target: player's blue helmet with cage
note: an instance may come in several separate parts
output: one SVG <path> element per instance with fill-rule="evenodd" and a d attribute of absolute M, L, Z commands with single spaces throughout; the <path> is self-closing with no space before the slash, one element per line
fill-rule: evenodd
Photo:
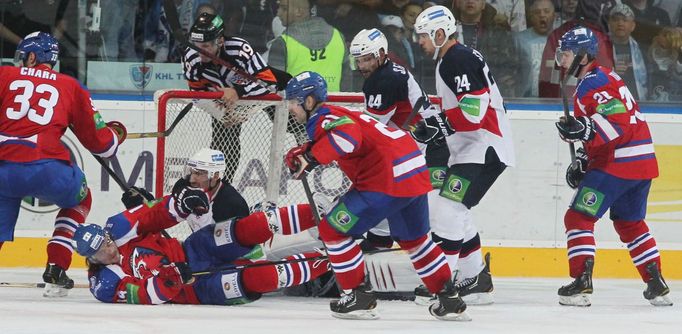
<path fill-rule="evenodd" d="M 14 61 L 17 63 L 27 60 L 30 53 L 34 53 L 36 57 L 36 63 L 40 64 L 45 63 L 54 66 L 58 60 L 59 48 L 57 40 L 50 34 L 43 32 L 34 32 L 27 35 L 19 44 L 16 51 Z"/>
<path fill-rule="evenodd" d="M 596 58 L 599 47 L 597 38 L 590 28 L 579 26 L 564 33 L 559 42 L 559 49 L 562 51 L 572 51 L 574 55 L 580 54 L 580 50 L 584 50 L 585 54 L 589 56 L 592 59 Z"/>
<path fill-rule="evenodd" d="M 104 243 L 107 234 L 101 226 L 94 224 L 82 224 L 77 227 L 73 237 L 72 238 L 76 245 L 76 252 L 82 256 L 87 257 L 95 255 Z"/>
<path fill-rule="evenodd" d="M 318 102 L 325 102 L 327 99 L 327 84 L 324 78 L 316 72 L 306 71 L 295 76 L 289 81 L 285 90 L 285 100 L 296 100 L 302 106 L 307 97 L 311 96 Z"/>

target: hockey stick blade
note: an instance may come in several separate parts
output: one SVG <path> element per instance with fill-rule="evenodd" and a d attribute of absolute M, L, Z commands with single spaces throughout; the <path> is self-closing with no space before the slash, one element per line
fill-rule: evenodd
<path fill-rule="evenodd" d="M 191 109 L 193 107 L 193 103 L 189 103 L 180 111 L 173 122 L 165 131 L 161 132 L 134 133 L 129 133 L 126 138 L 129 139 L 152 138 L 158 138 L 165 137 L 169 136 L 177 125 L 185 116 Z"/>
<path fill-rule="evenodd" d="M 45 288 L 46 283 L 35 283 L 15 282 L 0 282 L 0 287 L 21 288 Z M 89 284 L 76 283 L 78 284 L 74 284 L 74 288 L 89 288 Z"/>
<path fill-rule="evenodd" d="M 184 49 L 188 47 L 203 56 L 209 58 L 214 62 L 225 67 L 229 70 L 250 81 L 256 83 L 265 88 L 272 93 L 276 93 L 277 91 L 274 84 L 270 84 L 241 69 L 238 68 L 226 61 L 215 55 L 213 55 L 190 43 L 180 27 L 178 14 L 173 0 L 163 0 L 163 8 L 166 14 L 167 21 L 172 31 L 172 35 L 180 47 Z"/>

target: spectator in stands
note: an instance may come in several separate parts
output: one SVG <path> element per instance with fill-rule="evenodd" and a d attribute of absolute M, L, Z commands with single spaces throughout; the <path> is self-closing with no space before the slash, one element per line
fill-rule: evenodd
<path fill-rule="evenodd" d="M 484 0 L 460 0 L 455 4 L 459 6 L 452 11 L 457 21 L 457 40 L 468 46 L 481 52 L 485 57 L 492 73 L 495 73 L 495 79 L 502 95 L 506 97 L 512 97 L 520 95 L 520 88 L 517 81 L 519 66 L 518 56 L 508 23 L 504 20 L 495 20 L 497 12 L 493 6 L 486 4 Z"/>
<path fill-rule="evenodd" d="M 380 26 L 380 22 L 377 13 L 378 8 L 382 5 L 383 0 L 316 0 L 317 16 L 323 17 L 328 23 L 338 29 L 343 35 L 346 41 L 350 42 L 353 38 L 360 30 L 372 28 Z M 361 90 L 361 85 L 356 90 Z"/>
<path fill-rule="evenodd" d="M 404 29 L 404 25 L 402 20 L 399 16 L 391 15 L 386 15 L 381 20 L 382 26 L 388 41 L 388 50 L 389 48 L 388 56 L 390 60 L 405 67 L 411 72 L 415 65 L 414 60 L 414 54 L 409 42 L 406 37 Z"/>
<path fill-rule="evenodd" d="M 527 28 L 526 9 L 524 0 L 488 0 L 486 1 L 497 10 L 497 15 L 503 17 L 513 32 L 519 32 Z"/>
<path fill-rule="evenodd" d="M 134 37 L 135 19 L 138 2 L 137 0 L 122 0 L 118 1 L 104 1 L 100 2 L 101 8 L 101 21 L 100 28 L 102 39 L 102 44 L 100 47 L 100 57 L 106 61 L 131 61 L 138 60 L 135 51 Z"/>
<path fill-rule="evenodd" d="M 269 53 L 268 64 L 272 67 L 283 70 L 289 73 L 299 73 L 307 70 L 314 71 L 322 75 L 327 82 L 330 92 L 337 92 L 341 90 L 348 90 L 351 73 L 348 56 L 348 52 L 344 38 L 338 30 L 326 22 L 323 18 L 311 16 L 311 6 L 309 0 L 280 0 L 277 15 L 286 27 L 284 33 L 272 42 Z"/>
<path fill-rule="evenodd" d="M 622 78 L 628 87 L 630 87 L 633 95 L 637 100 L 647 98 L 647 71 L 644 58 L 638 43 L 630 36 L 634 30 L 636 25 L 633 11 L 628 5 L 622 4 L 617 4 L 610 12 L 608 21 L 609 31 L 609 35 L 613 44 L 615 68 L 614 69 Z"/>
<path fill-rule="evenodd" d="M 560 6 L 558 7 L 559 11 L 559 15 L 556 15 L 554 28 L 561 26 L 562 24 L 575 18 L 575 15 L 578 3 L 578 0 L 560 0 Z"/>
<path fill-rule="evenodd" d="M 642 49 L 647 50 L 650 48 L 652 39 L 659 33 L 662 28 L 670 26 L 670 17 L 667 12 L 654 5 L 654 0 L 623 0 L 623 3 L 628 5 L 633 10 L 635 17 L 636 27 L 631 36 L 641 45 Z"/>
<path fill-rule="evenodd" d="M 659 33 L 653 40 L 650 52 L 653 70 L 651 75 L 652 87 L 650 95 L 652 100 L 663 102 L 676 101 L 682 101 L 682 28 L 676 27 L 667 27 L 662 29 Z"/>
<path fill-rule="evenodd" d="M 522 79 L 519 81 L 521 86 L 520 93 L 522 97 L 536 97 L 539 95 L 538 90 L 538 81 L 543 50 L 547 41 L 547 37 L 551 31 L 555 15 L 555 8 L 552 0 L 534 0 L 529 7 L 528 18 L 529 28 L 521 32 L 514 34 L 516 45 L 520 55 L 519 59 L 521 68 L 520 75 Z"/>
<path fill-rule="evenodd" d="M 402 8 L 401 17 L 404 25 L 405 35 L 409 43 L 414 56 L 414 66 L 412 73 L 425 91 L 429 94 L 435 94 L 435 63 L 431 57 L 425 55 L 422 49 L 416 42 L 416 36 L 414 33 L 414 23 L 417 17 L 423 10 L 422 4 L 419 2 L 410 2 Z"/>
<path fill-rule="evenodd" d="M 616 0 L 579 0 L 576 11 L 576 18 L 569 20 L 551 32 L 546 43 L 541 63 L 539 83 L 539 96 L 556 98 L 561 97 L 559 83 L 562 76 L 562 72 L 555 62 L 555 55 L 561 36 L 566 32 L 577 26 L 583 26 L 592 30 L 596 37 L 599 43 L 599 50 L 596 58 L 598 63 L 603 67 L 613 68 L 613 48 L 606 32 L 606 24 L 605 22 L 607 15 L 616 4 Z M 567 94 L 572 95 L 575 90 L 575 84 L 578 82 L 573 78 L 569 78 L 567 85 Z"/>

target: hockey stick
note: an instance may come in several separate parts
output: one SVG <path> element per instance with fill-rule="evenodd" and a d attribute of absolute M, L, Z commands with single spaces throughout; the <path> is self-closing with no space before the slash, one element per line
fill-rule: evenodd
<path fill-rule="evenodd" d="M 0 282 L 0 287 L 22 288 L 45 288 L 46 283 L 35 283 L 15 282 Z M 89 288 L 89 285 L 87 284 L 80 283 L 76 283 L 73 288 Z"/>
<path fill-rule="evenodd" d="M 320 224 L 321 218 L 320 214 L 317 209 L 317 206 L 313 197 L 313 192 L 312 192 L 309 184 L 307 178 L 307 172 L 301 179 L 306 197 L 310 205 L 313 216 L 317 227 Z"/>
<path fill-rule="evenodd" d="M 329 259 L 327 255 L 321 255 L 313 257 L 296 259 L 287 260 L 271 261 L 267 261 L 247 264 L 241 265 L 228 265 L 221 267 L 205 271 L 192 272 L 192 276 L 199 276 L 208 275 L 225 271 L 234 270 L 242 270 L 250 268 L 260 267 L 272 265 L 287 264 L 304 262 L 309 261 L 313 261 Z M 400 248 L 391 248 L 387 249 L 380 249 L 380 250 L 364 252 L 365 255 L 371 255 L 375 254 L 393 252 L 403 250 Z"/>
<path fill-rule="evenodd" d="M 565 118 L 567 123 L 570 118 L 570 113 L 569 108 L 568 97 L 565 90 L 565 86 L 568 80 L 573 74 L 575 72 L 586 53 L 585 49 L 581 49 L 575 57 L 564 75 L 564 78 L 560 82 L 560 90 L 562 98 L 563 108 Z M 575 151 L 575 146 L 573 142 L 569 142 L 569 151 L 572 163 L 576 160 Z"/>
<path fill-rule="evenodd" d="M 256 83 L 273 93 L 277 93 L 276 85 L 268 83 L 241 69 L 236 67 L 218 56 L 211 54 L 196 46 L 187 40 L 187 38 L 180 27 L 178 14 L 175 5 L 174 0 L 163 0 L 163 6 L 170 29 L 172 30 L 171 33 L 178 44 L 183 50 L 188 47 L 194 50 L 203 56 L 211 59 L 211 61 L 226 67 L 227 69 L 248 80 Z"/>
<path fill-rule="evenodd" d="M 193 107 L 193 103 L 189 103 L 179 112 L 175 119 L 169 127 L 165 131 L 161 132 L 134 133 L 129 133 L 127 136 L 128 139 L 151 138 L 167 137 L 171 134 L 173 130 L 176 126 L 185 116 Z"/>
<path fill-rule="evenodd" d="M 415 103 L 411 112 L 403 123 L 401 127 L 401 129 L 406 130 L 410 125 L 410 124 L 416 115 L 423 106 L 426 101 L 429 98 L 424 94 L 420 97 L 419 97 Z"/>

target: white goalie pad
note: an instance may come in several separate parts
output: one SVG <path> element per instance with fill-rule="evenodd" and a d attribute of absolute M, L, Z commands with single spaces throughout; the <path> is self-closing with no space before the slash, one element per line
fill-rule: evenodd
<path fill-rule="evenodd" d="M 388 252 L 368 255 L 365 255 L 365 261 L 367 274 L 374 291 L 379 292 L 413 292 L 415 288 L 422 283 L 413 266 L 407 253 L 403 251 Z"/>

